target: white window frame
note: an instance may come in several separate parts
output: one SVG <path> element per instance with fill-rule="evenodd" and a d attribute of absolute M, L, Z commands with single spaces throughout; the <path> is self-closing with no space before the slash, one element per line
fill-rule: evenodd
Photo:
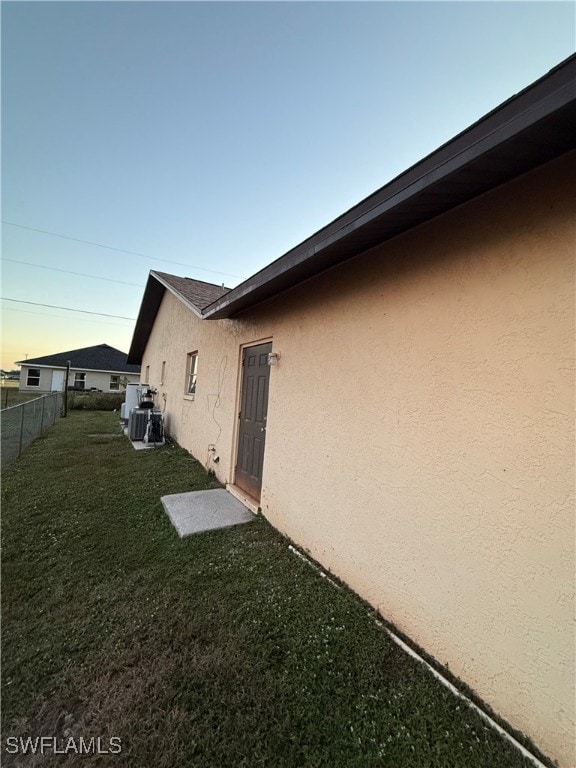
<path fill-rule="evenodd" d="M 84 372 L 76 371 L 74 377 L 74 388 L 78 388 L 80 384 L 82 385 L 81 389 L 86 390 L 86 373 Z"/>
<path fill-rule="evenodd" d="M 110 377 L 109 390 L 112 391 L 117 392 L 115 391 L 120 391 L 121 379 L 120 375 L 110 375 Z"/>
<path fill-rule="evenodd" d="M 27 369 L 27 381 L 26 385 L 29 386 L 39 387 L 40 383 L 41 371 L 40 369 Z"/>
<path fill-rule="evenodd" d="M 187 355 L 186 384 L 185 395 L 192 399 L 195 397 L 197 385 L 198 359 L 198 350 L 192 352 Z"/>

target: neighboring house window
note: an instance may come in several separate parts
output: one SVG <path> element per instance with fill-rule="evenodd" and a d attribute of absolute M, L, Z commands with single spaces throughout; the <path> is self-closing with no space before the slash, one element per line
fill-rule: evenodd
<path fill-rule="evenodd" d="M 29 369 L 27 376 L 27 386 L 39 386 L 40 382 L 40 369 Z"/>
<path fill-rule="evenodd" d="M 85 387 L 86 377 L 86 373 L 76 372 L 75 374 L 74 387 L 78 389 L 84 389 Z"/>
<path fill-rule="evenodd" d="M 146 366 L 145 373 L 145 378 L 144 383 L 148 384 L 149 382 L 149 374 L 150 366 Z"/>
<path fill-rule="evenodd" d="M 110 383 L 109 387 L 110 391 L 119 391 L 120 389 L 120 376 L 118 375 L 111 375 L 110 378 Z"/>
<path fill-rule="evenodd" d="M 194 352 L 187 355 L 187 380 L 186 395 L 194 395 L 196 391 L 198 360 L 198 352 Z"/>
<path fill-rule="evenodd" d="M 163 361 L 162 363 L 161 376 L 161 384 L 164 384 L 165 379 L 166 367 L 166 361 Z"/>

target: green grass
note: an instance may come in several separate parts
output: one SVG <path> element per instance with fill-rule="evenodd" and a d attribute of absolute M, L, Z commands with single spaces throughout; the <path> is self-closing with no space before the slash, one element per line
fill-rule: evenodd
<path fill-rule="evenodd" d="M 393 768 L 517 768 L 530 764 L 444 688 L 423 667 L 399 650 L 375 624 L 365 605 L 347 589 L 336 589 L 288 550 L 288 543 L 262 517 L 242 526 L 179 540 L 158 500 L 164 494 L 212 487 L 211 477 L 185 452 L 174 445 L 138 453 L 119 435 L 114 413 L 73 412 L 42 436 L 3 475 L 3 666 L 2 751 L 5 765 L 21 765 L 4 752 L 7 736 L 120 736 L 123 754 L 113 757 L 67 756 L 66 766 L 105 765 L 168 768 L 289 768 L 389 766 Z M 59 765 L 64 758 L 44 757 L 42 766 Z"/>
<path fill-rule="evenodd" d="M 41 393 L 25 391 L 20 391 L 18 388 L 18 382 L 14 382 L 14 386 L 11 381 L 10 385 L 2 384 L 0 387 L 0 408 L 3 409 L 20 404 L 39 397 L 47 393 Z"/>
<path fill-rule="evenodd" d="M 125 391 L 116 393 L 82 392 L 68 391 L 68 410 L 95 410 L 100 411 L 111 410 L 119 410 L 125 398 Z M 0 385 L 0 408 L 4 409 L 50 394 L 46 392 L 22 391 L 18 390 L 18 382 L 10 382 Z"/>

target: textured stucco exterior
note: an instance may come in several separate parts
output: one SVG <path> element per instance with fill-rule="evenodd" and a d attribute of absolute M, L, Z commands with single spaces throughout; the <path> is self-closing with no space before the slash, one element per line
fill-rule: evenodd
<path fill-rule="evenodd" d="M 574 766 L 574 336 L 574 157 L 559 159 L 291 290 L 234 320 L 202 321 L 173 296 L 166 292 L 143 358 L 175 439 L 211 468 L 223 482 L 233 482 L 241 346 L 269 339 L 282 358 L 271 374 L 261 505 L 264 515 L 478 693 L 492 708 L 565 768 Z M 187 353 L 199 352 L 197 391 L 194 400 L 184 398 Z M 209 445 L 215 445 L 220 462 L 209 464 Z"/>
<path fill-rule="evenodd" d="M 140 381 L 140 374 L 135 374 L 111 371 L 94 371 L 87 369 L 71 368 L 69 376 L 69 386 L 74 386 L 76 372 L 86 374 L 85 383 L 85 390 L 96 389 L 103 391 L 101 392 L 123 391 L 122 385 L 119 390 L 110 390 L 111 375 L 115 375 L 120 376 L 122 381 L 126 381 L 129 383 Z M 19 386 L 20 391 L 36 391 L 40 393 L 50 392 L 53 388 L 53 374 L 54 368 L 35 365 L 26 366 L 22 364 Z M 40 371 L 39 386 L 27 384 L 29 369 L 36 369 Z M 58 370 L 65 371 L 65 369 L 55 369 Z"/>

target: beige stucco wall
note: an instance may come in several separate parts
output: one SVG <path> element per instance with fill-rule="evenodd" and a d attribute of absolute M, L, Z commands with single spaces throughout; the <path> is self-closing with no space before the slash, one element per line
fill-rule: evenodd
<path fill-rule="evenodd" d="M 54 369 L 31 365 L 21 367 L 21 371 L 19 389 L 23 391 L 37 391 L 40 393 L 52 391 L 52 374 Z M 69 376 L 69 386 L 74 386 L 75 380 L 75 372 L 86 372 L 85 389 L 95 388 L 104 392 L 117 391 L 119 390 L 110 390 L 110 381 L 111 373 L 81 369 L 71 368 Z M 28 369 L 36 369 L 40 370 L 40 381 L 38 386 L 29 386 L 27 383 Z M 126 378 L 130 382 L 140 382 L 140 374 L 120 373 L 114 373 L 114 375 L 119 375 L 122 379 Z M 119 391 L 124 391 L 121 386 Z"/>
<path fill-rule="evenodd" d="M 171 295 L 165 295 L 143 362 L 164 396 L 171 434 L 204 463 L 210 443 L 216 444 L 221 463 L 213 467 L 222 481 L 232 480 L 240 345 L 271 338 L 282 359 L 271 371 L 267 437 L 261 507 L 270 521 L 308 551 L 465 682 L 501 715 L 566 768 L 574 766 L 574 273 L 574 156 L 557 161 L 332 270 L 235 321 L 199 321 Z M 184 400 L 186 352 L 199 351 L 198 390 L 194 401 Z M 167 372 L 163 386 L 158 379 L 163 359 Z"/>

